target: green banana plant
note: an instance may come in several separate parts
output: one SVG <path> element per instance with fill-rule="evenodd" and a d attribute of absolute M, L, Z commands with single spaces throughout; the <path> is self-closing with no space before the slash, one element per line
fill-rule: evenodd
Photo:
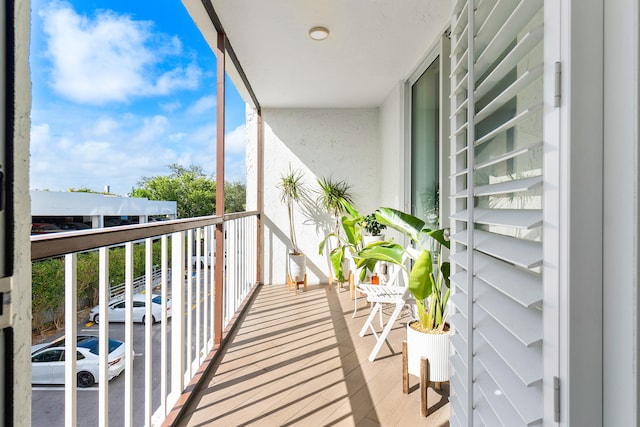
<path fill-rule="evenodd" d="M 343 282 L 347 280 L 345 273 L 342 266 L 344 260 L 348 253 L 355 255 L 365 248 L 362 240 L 363 230 L 362 222 L 364 218 L 349 202 L 343 201 L 343 204 L 346 214 L 341 217 L 340 222 L 342 229 L 342 233 L 334 232 L 326 235 L 319 245 L 319 254 L 323 254 L 328 240 L 332 237 L 335 237 L 339 243 L 329 254 L 332 266 L 336 276 L 336 280 Z M 358 266 L 360 270 L 360 281 L 364 280 L 368 271 L 373 272 L 378 259 L 370 259 Z M 375 242 L 366 247 L 377 245 L 379 242 Z"/>
<path fill-rule="evenodd" d="M 343 200 L 343 205 L 347 215 L 343 215 L 340 220 L 343 233 L 339 233 L 338 231 L 327 234 L 321 242 L 319 246 L 319 254 L 323 254 L 327 243 L 331 237 L 335 237 L 338 241 L 338 245 L 329 254 L 332 266 L 336 276 L 336 280 L 343 282 L 347 280 L 342 265 L 343 261 L 349 252 L 353 254 L 357 253 L 362 247 L 362 235 L 359 224 L 362 218 L 356 209 L 349 203 Z"/>
<path fill-rule="evenodd" d="M 407 270 L 403 263 L 403 256 L 406 252 L 415 261 L 409 272 L 408 281 L 408 288 L 416 301 L 418 320 L 422 329 L 427 332 L 436 330 L 443 331 L 445 324 L 445 310 L 450 294 L 450 262 L 443 262 L 440 251 L 438 251 L 437 265 L 438 269 L 434 271 L 432 255 L 429 249 L 430 239 L 434 239 L 442 246 L 451 247 L 443 229 L 432 230 L 424 226 L 425 222 L 415 216 L 390 208 L 381 208 L 375 211 L 376 218 L 379 222 L 408 236 L 411 241 L 420 251 L 418 257 L 412 255 L 413 251 L 409 251 L 393 241 L 379 242 L 362 249 L 355 255 L 357 267 L 364 266 L 374 261 L 385 261 L 393 263 Z"/>

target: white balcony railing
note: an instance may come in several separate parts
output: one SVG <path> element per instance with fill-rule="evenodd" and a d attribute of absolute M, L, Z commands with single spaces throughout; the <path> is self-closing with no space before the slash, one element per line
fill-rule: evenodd
<path fill-rule="evenodd" d="M 115 425 L 160 425 L 223 334 L 222 330 L 230 325 L 239 308 L 257 282 L 258 237 L 258 216 L 257 211 L 216 217 L 208 217 L 32 237 L 32 261 L 65 256 L 65 333 L 66 338 L 78 336 L 78 324 L 86 319 L 78 319 L 77 294 L 77 253 L 94 250 L 99 251 L 99 324 L 96 332 L 100 338 L 98 391 L 98 413 L 88 414 L 85 405 L 79 408 L 76 376 L 76 339 L 65 339 L 64 426 L 82 425 L 86 419 L 92 425 L 108 426 L 115 407 L 122 407 L 122 414 L 111 422 Z M 153 293 L 160 293 L 162 302 L 162 315 L 159 324 L 147 323 L 134 329 L 133 314 L 134 276 L 134 244 L 145 247 L 145 271 L 146 319 L 152 318 L 151 300 Z M 108 323 L 110 290 L 109 269 L 109 249 L 120 246 L 125 247 L 125 323 L 115 326 Z M 122 335 L 127 349 L 124 374 L 117 379 L 117 391 L 111 396 L 108 378 L 108 339 L 115 329 L 124 327 L 117 332 Z M 159 290 L 153 279 L 153 242 L 159 240 L 161 253 Z M 221 225 L 223 232 L 223 254 L 216 251 L 216 227 Z M 167 317 L 167 302 L 171 300 L 171 318 Z M 222 275 L 216 275 L 216 266 L 222 266 Z M 222 277 L 222 285 L 216 287 L 216 277 Z"/>

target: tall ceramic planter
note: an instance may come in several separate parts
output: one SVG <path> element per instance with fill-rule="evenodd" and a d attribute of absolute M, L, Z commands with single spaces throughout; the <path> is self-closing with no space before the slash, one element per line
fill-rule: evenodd
<path fill-rule="evenodd" d="M 303 282 L 306 272 L 306 256 L 303 254 L 289 254 L 289 276 L 292 282 Z"/>
<path fill-rule="evenodd" d="M 415 330 L 408 323 L 407 330 L 408 373 L 420 377 L 420 360 L 422 356 L 428 359 L 430 367 L 430 381 L 435 382 L 449 381 L 450 330 L 440 334 L 436 334 L 420 332 Z"/>

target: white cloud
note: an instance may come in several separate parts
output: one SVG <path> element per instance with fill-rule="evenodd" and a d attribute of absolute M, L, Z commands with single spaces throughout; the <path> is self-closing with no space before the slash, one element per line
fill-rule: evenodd
<path fill-rule="evenodd" d="M 74 102 L 99 105 L 114 101 L 123 102 L 133 97 L 168 94 L 178 89 L 195 89 L 199 84 L 203 73 L 196 65 L 191 64 L 161 71 L 161 63 L 167 56 L 179 54 L 182 48 L 180 40 L 176 37 L 170 38 L 154 34 L 151 22 L 134 20 L 130 17 L 109 11 L 98 12 L 94 18 L 79 15 L 68 3 L 55 1 L 40 13 L 43 19 L 48 55 L 52 62 L 51 85 L 56 92 Z"/>
<path fill-rule="evenodd" d="M 110 135 L 111 134 L 118 129 L 119 125 L 117 121 L 111 118 L 101 118 L 86 132 L 90 135 L 98 137 Z"/>
<path fill-rule="evenodd" d="M 232 154 L 240 154 L 244 155 L 246 147 L 247 136 L 246 133 L 246 126 L 242 124 L 230 132 L 225 135 L 225 148 L 227 153 Z"/>
<path fill-rule="evenodd" d="M 213 111 L 215 108 L 217 99 L 215 95 L 209 95 L 201 98 L 191 105 L 187 110 L 187 114 L 192 115 L 199 115 L 209 111 Z"/>
<path fill-rule="evenodd" d="M 132 141 L 136 143 L 146 143 L 155 141 L 158 142 L 166 133 L 169 123 L 168 119 L 165 116 L 157 115 L 151 118 L 144 119 L 142 128 L 132 137 Z"/>
<path fill-rule="evenodd" d="M 182 104 L 178 101 L 173 101 L 175 102 L 159 103 L 159 108 L 168 113 L 171 113 L 181 108 Z"/>

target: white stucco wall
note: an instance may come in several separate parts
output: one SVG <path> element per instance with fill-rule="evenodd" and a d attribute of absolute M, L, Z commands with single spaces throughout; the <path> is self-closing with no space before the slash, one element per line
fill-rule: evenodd
<path fill-rule="evenodd" d="M 380 187 L 381 177 L 380 166 L 378 109 L 264 109 L 263 114 L 264 129 L 263 210 L 262 220 L 263 228 L 263 280 L 265 284 L 285 283 L 287 254 L 290 246 L 287 208 L 280 202 L 280 195 L 276 186 L 282 174 L 288 171 L 289 167 L 304 170 L 304 181 L 312 192 L 318 189 L 316 180 L 321 177 L 331 177 L 336 180 L 345 180 L 352 185 L 356 207 L 363 214 L 369 213 L 380 205 Z M 312 202 L 303 207 L 297 206 L 295 216 L 298 242 L 307 257 L 307 278 L 309 284 L 327 283 L 329 270 L 326 257 L 318 254 L 318 245 L 327 232 L 329 218 L 315 209 Z M 316 194 L 311 193 L 311 199 L 315 199 Z"/>

